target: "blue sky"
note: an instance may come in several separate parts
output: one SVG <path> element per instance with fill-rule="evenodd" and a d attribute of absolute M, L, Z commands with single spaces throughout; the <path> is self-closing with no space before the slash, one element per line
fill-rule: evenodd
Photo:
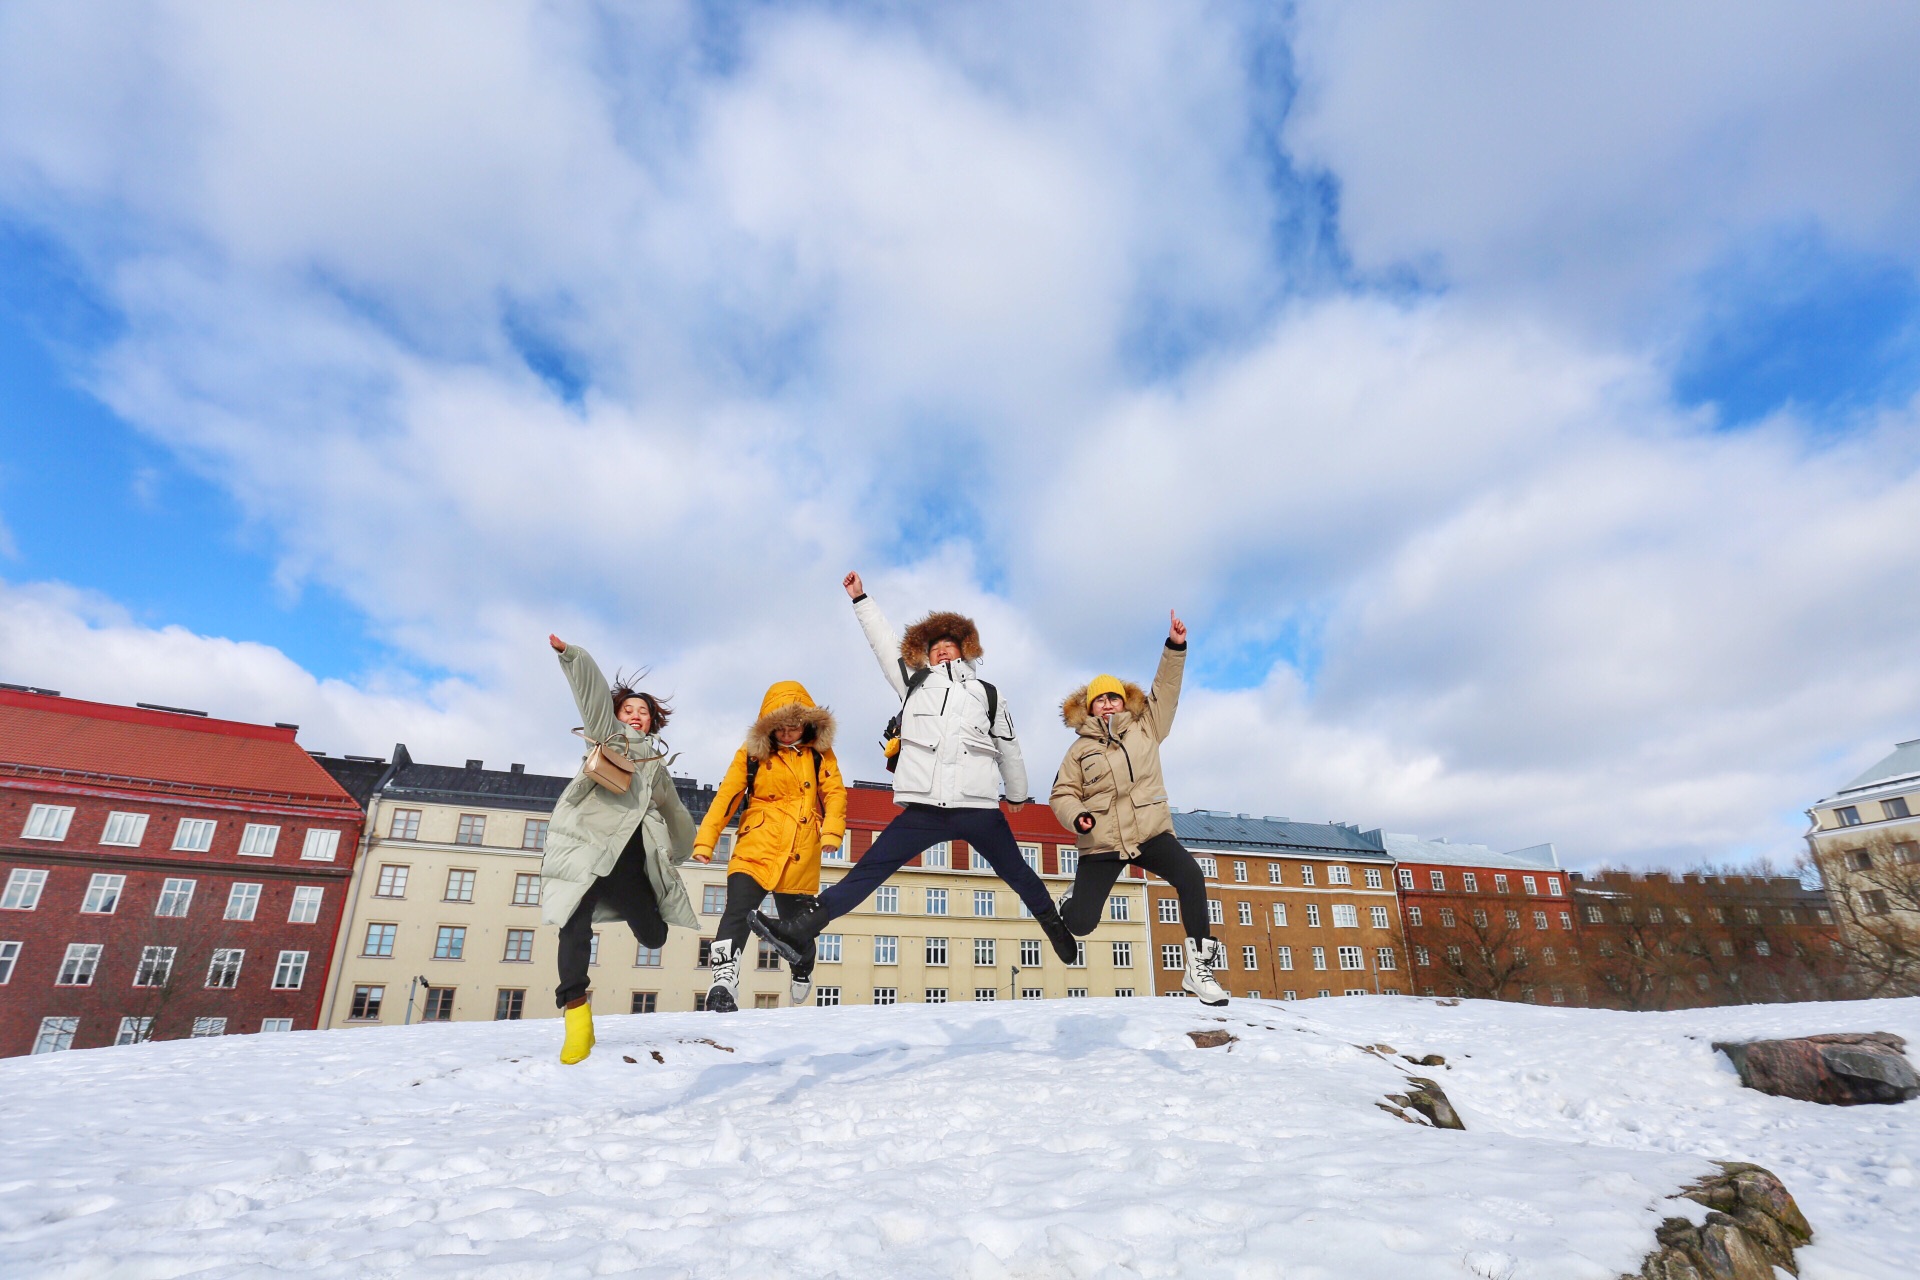
<path fill-rule="evenodd" d="M 565 706 L 539 645 L 550 628 L 655 671 L 680 694 L 688 760 L 723 754 L 769 678 L 797 674 L 861 721 L 887 710 L 834 584 L 856 566 L 899 618 L 932 606 L 975 610 L 1040 761 L 1064 742 L 1044 709 L 1096 668 L 1140 676 L 1172 606 L 1196 627 L 1190 701 L 1169 751 L 1185 804 L 1328 816 L 1515 846 L 1556 839 L 1573 860 L 1685 861 L 1753 850 L 1791 858 L 1797 807 L 1920 727 L 1920 660 L 1898 642 L 1916 607 L 1882 586 L 1919 565 L 1920 152 L 1898 122 L 1920 117 L 1899 51 L 1920 52 L 1920 26 L 1898 12 L 1818 24 L 1789 7 L 1446 17 L 1425 6 L 995 5 L 917 14 L 867 6 L 660 7 L 638 24 L 583 1 L 472 12 L 427 6 L 356 22 L 321 4 L 207 18 L 161 7 L 119 24 L 25 3 L 0 14 L 0 514 L 14 547 L 0 569 L 0 663 L 11 680 L 303 723 L 312 746 L 566 763 Z M 1877 617 L 1854 620 L 1846 603 L 1878 591 Z"/>

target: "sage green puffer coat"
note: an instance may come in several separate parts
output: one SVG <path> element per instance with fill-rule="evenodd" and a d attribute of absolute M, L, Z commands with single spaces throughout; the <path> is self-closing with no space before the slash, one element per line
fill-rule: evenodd
<path fill-rule="evenodd" d="M 695 930 L 700 924 L 677 869 L 693 851 L 695 827 L 677 793 L 652 735 L 638 733 L 615 718 L 608 681 L 592 657 L 581 646 L 569 645 L 558 657 L 573 693 L 587 734 L 593 741 L 616 745 L 641 763 L 626 794 L 613 793 L 580 771 L 565 790 L 554 808 L 542 863 L 542 918 L 548 925 L 565 925 L 594 881 L 612 870 L 637 826 L 643 830 L 647 872 L 667 924 Z M 619 918 L 609 907 L 595 905 L 595 923 Z"/>

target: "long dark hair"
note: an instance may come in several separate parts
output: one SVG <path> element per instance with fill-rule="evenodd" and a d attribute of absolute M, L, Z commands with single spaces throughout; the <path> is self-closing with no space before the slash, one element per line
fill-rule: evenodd
<path fill-rule="evenodd" d="M 611 697 L 616 714 L 627 699 L 638 697 L 646 703 L 650 717 L 647 733 L 658 735 L 665 726 L 672 713 L 672 708 L 669 702 L 636 687 L 648 673 L 644 668 L 630 675 L 616 671 Z"/>

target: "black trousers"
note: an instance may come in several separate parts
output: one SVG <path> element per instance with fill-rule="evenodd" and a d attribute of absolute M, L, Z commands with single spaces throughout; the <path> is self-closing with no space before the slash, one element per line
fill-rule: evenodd
<path fill-rule="evenodd" d="M 1169 831 L 1144 841 L 1134 862 L 1171 885 L 1178 894 L 1186 936 L 1202 940 L 1210 936 L 1205 878 L 1194 858 Z M 1102 919 L 1111 890 L 1129 863 L 1116 852 L 1081 856 L 1071 894 L 1062 914 L 1069 930 L 1078 937 L 1092 934 Z"/>
<path fill-rule="evenodd" d="M 716 941 L 731 941 L 736 955 L 741 954 L 750 930 L 749 918 L 767 896 L 767 892 L 752 876 L 742 872 L 733 872 L 728 875 L 726 904 L 716 931 Z M 812 895 L 775 893 L 773 897 L 777 914 L 783 920 L 790 920 L 813 906 L 815 901 Z M 814 964 L 810 961 L 793 967 L 793 976 L 801 981 L 809 978 Z"/>
<path fill-rule="evenodd" d="M 666 942 L 669 933 L 656 894 L 646 872 L 646 857 L 641 829 L 637 827 L 614 867 L 594 882 L 560 932 L 558 952 L 559 983 L 555 999 L 562 1008 L 587 994 L 595 907 L 603 904 L 611 907 L 628 923 L 640 945 L 656 949 Z"/>
<path fill-rule="evenodd" d="M 1021 855 L 1005 814 L 998 808 L 945 808 L 910 803 L 884 830 L 848 874 L 819 897 L 819 904 L 831 920 L 850 912 L 902 866 L 938 842 L 959 838 L 983 855 L 997 875 L 1016 892 L 1034 916 L 1046 919 L 1055 909 L 1044 883 Z"/>

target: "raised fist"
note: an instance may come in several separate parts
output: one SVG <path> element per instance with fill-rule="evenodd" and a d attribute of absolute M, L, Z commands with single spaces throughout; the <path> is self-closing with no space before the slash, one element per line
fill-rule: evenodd
<path fill-rule="evenodd" d="M 843 579 L 842 585 L 850 599 L 857 599 L 864 594 L 864 587 L 861 577 L 858 572 L 849 572 Z"/>

